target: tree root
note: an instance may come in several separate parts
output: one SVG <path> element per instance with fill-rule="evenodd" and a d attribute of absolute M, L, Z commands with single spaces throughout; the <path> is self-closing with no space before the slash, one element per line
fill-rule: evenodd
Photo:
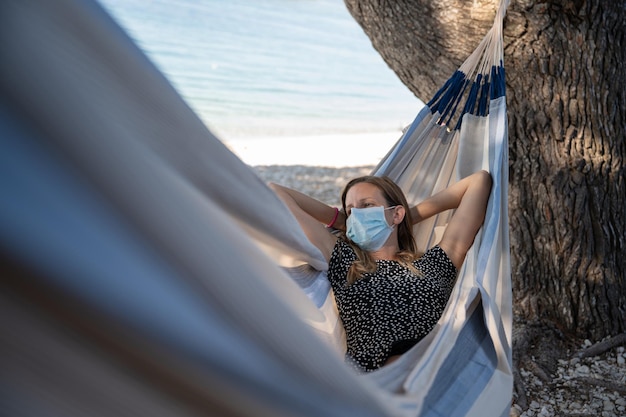
<path fill-rule="evenodd" d="M 626 345 L 626 333 L 621 333 L 621 334 L 606 340 L 597 343 L 589 347 L 578 352 L 576 356 L 581 359 L 584 358 L 598 356 L 618 346 L 622 346 Z"/>
<path fill-rule="evenodd" d="M 579 362 L 570 360 L 597 357 L 619 346 L 626 346 L 626 332 L 583 349 L 580 348 L 582 341 L 573 336 L 564 334 L 552 323 L 539 320 L 527 321 L 517 318 L 513 330 L 513 359 L 514 365 L 513 374 L 514 382 L 512 416 L 529 409 L 535 401 L 545 400 L 545 392 L 551 392 L 573 401 L 582 402 L 585 407 L 591 404 L 590 392 L 602 390 L 615 396 L 626 396 L 626 384 L 620 379 L 580 374 L 570 379 L 563 380 L 556 372 L 563 364 L 573 372 Z M 598 414 L 588 414 L 588 408 L 579 412 L 568 410 L 559 415 L 570 417 L 584 417 Z M 560 364 L 561 359 L 567 361 Z"/>
<path fill-rule="evenodd" d="M 564 349 L 559 348 L 564 345 L 563 336 L 556 328 L 540 321 L 529 321 L 518 320 L 514 326 L 513 343 L 513 360 L 515 365 L 513 370 L 514 384 L 514 401 L 523 411 L 529 407 L 529 400 L 527 390 L 519 369 L 523 369 L 534 374 L 545 383 L 549 384 L 553 380 L 550 376 L 556 369 L 558 360 Z"/>
<path fill-rule="evenodd" d="M 581 382 L 584 384 L 593 385 L 605 388 L 610 391 L 618 392 L 622 394 L 626 394 L 626 385 L 617 383 L 613 381 L 605 380 L 589 377 L 577 377 L 576 380 Z"/>
<path fill-rule="evenodd" d="M 526 410 L 528 407 L 528 399 L 526 393 L 526 388 L 520 373 L 517 367 L 513 367 L 514 387 L 514 393 L 513 391 L 514 398 L 514 403 L 518 405 L 522 410 Z"/>

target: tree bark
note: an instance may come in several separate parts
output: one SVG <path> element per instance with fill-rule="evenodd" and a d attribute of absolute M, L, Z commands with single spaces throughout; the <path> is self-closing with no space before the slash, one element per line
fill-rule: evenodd
<path fill-rule="evenodd" d="M 505 23 L 505 59 L 509 124 L 511 258 L 515 313 L 520 317 L 552 321 L 570 335 L 597 340 L 626 331 L 626 184 L 624 180 L 626 152 L 626 0 L 620 0 L 511 0 Z M 407 87 L 425 103 L 473 50 L 492 24 L 498 1 L 432 0 L 345 0 L 348 9 L 370 38 L 374 47 Z"/>

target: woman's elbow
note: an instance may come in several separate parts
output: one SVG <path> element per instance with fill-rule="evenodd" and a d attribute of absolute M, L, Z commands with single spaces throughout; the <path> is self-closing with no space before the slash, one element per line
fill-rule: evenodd
<path fill-rule="evenodd" d="M 281 185 L 274 182 L 268 182 L 267 185 L 270 189 L 276 193 L 278 193 L 284 188 Z"/>
<path fill-rule="evenodd" d="M 272 182 L 268 182 L 267 185 L 275 194 L 277 197 L 286 203 L 289 203 L 291 199 L 289 198 L 290 196 L 287 188 L 279 184 Z"/>
<path fill-rule="evenodd" d="M 486 189 L 489 190 L 491 189 L 493 183 L 493 179 L 491 175 L 488 171 L 484 170 L 480 170 L 482 171 L 479 171 L 474 174 L 476 182 Z"/>

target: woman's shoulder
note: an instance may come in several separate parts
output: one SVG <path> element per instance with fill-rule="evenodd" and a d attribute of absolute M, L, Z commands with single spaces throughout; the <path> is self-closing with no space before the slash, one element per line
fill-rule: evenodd
<path fill-rule="evenodd" d="M 347 274 L 350 267 L 356 259 L 356 254 L 353 248 L 343 239 L 339 238 L 335 244 L 329 261 L 328 270 L 328 278 L 333 282 L 344 282 L 347 278 Z"/>
<path fill-rule="evenodd" d="M 346 240 L 342 238 L 338 238 L 333 249 L 331 257 L 331 262 L 333 258 L 338 259 L 349 259 L 353 260 L 356 259 L 356 252 L 352 247 Z"/>
<path fill-rule="evenodd" d="M 436 272 L 438 276 L 441 273 L 453 275 L 456 275 L 458 271 L 445 251 L 440 246 L 436 245 L 426 251 L 421 257 L 414 261 L 414 265 L 422 271 L 426 273 Z"/>

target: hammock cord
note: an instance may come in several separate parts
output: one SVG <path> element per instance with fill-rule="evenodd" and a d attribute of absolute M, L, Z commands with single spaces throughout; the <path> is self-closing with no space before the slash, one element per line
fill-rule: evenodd
<path fill-rule="evenodd" d="M 460 129 L 464 115 L 469 113 L 479 116 L 487 116 L 489 109 L 488 104 L 490 100 L 504 95 L 504 77 L 502 31 L 503 20 L 510 0 L 501 0 L 492 27 L 476 48 L 453 75 L 433 97 L 427 104 L 432 111 L 440 113 L 438 123 L 452 127 L 456 130 Z"/>

